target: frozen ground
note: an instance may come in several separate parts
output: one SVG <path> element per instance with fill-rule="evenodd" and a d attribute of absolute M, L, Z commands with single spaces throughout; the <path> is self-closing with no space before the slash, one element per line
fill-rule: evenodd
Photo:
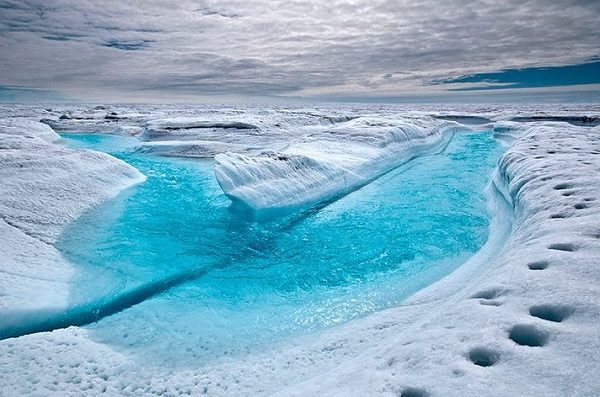
<path fill-rule="evenodd" d="M 59 310 L 64 305 L 72 268 L 51 245 L 62 228 L 93 204 L 144 178 L 125 163 L 95 152 L 66 150 L 51 143 L 57 136 L 36 120 L 44 119 L 58 131 L 115 131 L 138 136 L 149 146 L 178 142 L 163 154 L 178 155 L 182 146 L 190 150 L 183 154 L 204 157 L 231 149 L 253 158 L 265 150 L 280 151 L 305 137 L 362 119 L 443 116 L 444 122 L 494 123 L 496 136 L 508 144 L 491 187 L 490 202 L 496 214 L 489 241 L 482 251 L 449 276 L 412 296 L 401 305 L 321 332 L 276 344 L 268 349 L 190 369 L 146 367 L 144 363 L 94 340 L 85 328 L 74 327 L 4 339 L 0 343 L 0 393 L 7 395 L 94 395 L 104 392 L 110 395 L 311 395 L 468 396 L 495 395 L 594 396 L 600 394 L 600 335 L 600 206 L 600 131 L 597 105 L 580 105 L 519 108 L 507 106 L 418 109 L 408 115 L 405 109 L 388 106 L 258 109 L 128 106 L 107 108 L 65 107 L 49 110 L 16 105 L 0 108 L 0 136 L 0 209 L 2 234 L 0 280 L 3 326 L 28 321 L 33 316 Z M 497 236 L 508 225 L 512 227 L 509 236 Z M 539 120 L 557 116 L 562 122 Z M 498 253 L 496 244 L 508 237 Z"/>

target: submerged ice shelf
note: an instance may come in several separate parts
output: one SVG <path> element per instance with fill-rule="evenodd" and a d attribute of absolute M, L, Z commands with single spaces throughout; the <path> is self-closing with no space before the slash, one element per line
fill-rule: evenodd
<path fill-rule="evenodd" d="M 89 301 L 118 308 L 121 300 L 141 291 L 139 304 L 89 327 L 99 340 L 158 359 L 178 362 L 242 351 L 250 346 L 312 329 L 334 325 L 397 304 L 405 297 L 447 274 L 481 247 L 487 238 L 488 216 L 483 191 L 501 150 L 489 132 L 474 133 L 464 132 L 455 135 L 444 151 L 419 157 L 328 206 L 257 223 L 229 210 L 229 203 L 212 176 L 212 162 L 158 157 L 134 152 L 135 139 L 105 135 L 64 135 L 70 147 L 87 147 L 109 152 L 135 166 L 149 178 L 146 182 L 87 213 L 64 232 L 58 246 L 81 270 L 71 294 L 71 305 L 83 307 L 82 315 L 95 309 L 84 304 Z"/>

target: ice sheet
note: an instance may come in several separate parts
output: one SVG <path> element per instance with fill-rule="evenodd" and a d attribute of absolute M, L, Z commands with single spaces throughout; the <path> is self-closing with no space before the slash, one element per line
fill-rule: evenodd
<path fill-rule="evenodd" d="M 496 198 L 507 197 L 513 220 L 512 233 L 498 255 L 465 265 L 445 279 L 414 296 L 402 306 L 374 314 L 319 334 L 273 346 L 269 349 L 204 367 L 181 371 L 151 368 L 92 339 L 86 330 L 77 327 L 0 341 L 1 390 L 16 394 L 62 395 L 66 394 L 157 395 L 205 394 L 215 396 L 238 395 L 350 395 L 457 395 L 466 396 L 561 395 L 590 396 L 598 394 L 600 307 L 600 274 L 597 261 L 600 256 L 600 128 L 578 127 L 568 123 L 526 122 L 510 125 L 496 124 L 496 132 L 507 137 L 508 148 L 499 166 L 496 182 Z M 16 283 L 8 277 L 10 270 L 33 284 L 19 284 L 27 294 L 35 287 L 34 305 L 40 303 L 68 279 L 68 264 L 60 263 L 42 240 L 51 240 L 63 223 L 76 217 L 81 207 L 72 200 L 82 188 L 79 183 L 64 191 L 58 178 L 38 192 L 45 198 L 60 197 L 53 201 L 39 201 L 37 209 L 53 215 L 56 205 L 64 210 L 53 224 L 30 212 L 31 219 L 20 215 L 30 204 L 19 207 L 19 200 L 28 200 L 29 184 L 16 181 L 44 179 L 48 169 L 70 170 L 73 180 L 85 185 L 92 170 L 120 170 L 130 184 L 132 175 L 108 159 L 54 148 L 41 139 L 4 133 L 0 135 L 2 163 L 1 217 L 20 221 L 23 228 L 0 222 L 2 234 L 3 288 Z M 459 108 L 419 109 L 427 114 L 480 115 L 490 120 L 508 120 L 516 115 L 598 115 L 597 105 L 545 106 L 483 108 L 476 105 Z M 1 299 L 12 307 L 33 305 L 19 290 L 4 290 Z M 2 108 L 4 113 L 43 115 L 44 109 L 15 106 Z M 36 278 L 53 274 L 58 284 L 42 285 Z M 149 118 L 154 110 L 149 107 L 135 110 Z M 116 181 L 106 179 L 106 187 Z M 4 189 L 7 180 L 13 188 Z"/>

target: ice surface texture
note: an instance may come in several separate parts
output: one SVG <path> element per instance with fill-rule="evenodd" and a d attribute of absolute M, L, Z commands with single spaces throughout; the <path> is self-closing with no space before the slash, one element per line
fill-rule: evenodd
<path fill-rule="evenodd" d="M 237 204 L 257 212 L 261 212 L 305 206 L 318 203 L 348 192 L 375 178 L 415 156 L 421 151 L 438 144 L 459 126 L 455 123 L 442 121 L 425 116 L 389 118 L 360 117 L 324 130 L 304 135 L 293 141 L 282 150 L 275 152 L 264 152 L 255 156 L 231 153 L 220 154 L 215 157 L 215 175 L 225 194 Z"/>

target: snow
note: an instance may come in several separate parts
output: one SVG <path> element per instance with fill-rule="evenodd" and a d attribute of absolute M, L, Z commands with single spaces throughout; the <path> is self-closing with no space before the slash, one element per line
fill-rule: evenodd
<path fill-rule="evenodd" d="M 116 194 L 126 188 L 145 179 L 137 170 L 119 160 L 99 152 L 67 150 L 53 143 L 60 137 L 48 126 L 32 120 L 14 118 L 0 120 L 0 179 L 2 183 L 0 191 L 0 228 L 3 241 L 0 250 L 0 310 L 2 318 L 0 332 L 27 320 L 33 316 L 44 316 L 63 308 L 68 304 L 69 281 L 73 275 L 73 268 L 51 244 L 55 241 L 64 226 L 100 201 Z"/>
<path fill-rule="evenodd" d="M 204 140 L 190 140 L 186 141 L 172 140 L 164 141 L 142 142 L 136 150 L 141 153 L 153 154 L 157 155 L 179 157 L 206 158 L 213 158 L 215 155 L 226 152 L 229 150 L 234 150 L 242 152 L 251 152 L 253 148 L 248 148 L 248 146 L 243 144 L 225 143 L 216 141 Z"/>
<path fill-rule="evenodd" d="M 439 111 L 439 115 L 479 116 L 494 121 L 494 133 L 508 145 L 488 194 L 495 213 L 490 240 L 479 254 L 448 277 L 412 296 L 400 306 L 317 333 L 289 340 L 243 355 L 189 368 L 154 367 L 95 340 L 85 328 L 76 327 L 0 340 L 0 394 L 19 395 L 193 395 L 368 396 L 510 396 L 519 395 L 594 396 L 600 394 L 600 334 L 600 225 L 600 127 L 580 127 L 566 122 L 516 122 L 506 115 L 598 115 L 597 107 L 591 106 L 567 110 L 550 106 L 527 109 L 466 107 Z M 71 268 L 49 244 L 64 225 L 94 203 L 142 177 L 119 161 L 90 151 L 68 151 L 35 136 L 35 127 L 19 131 L 0 126 L 0 231 L 3 243 L 0 247 L 0 278 L 3 325 L 7 309 L 41 307 L 65 298 Z M 288 156 L 316 157 L 320 166 L 342 167 L 324 153 L 320 158 L 316 149 L 327 149 L 333 154 L 343 150 L 326 140 L 320 131 L 305 139 L 293 134 Z M 373 169 L 358 166 L 380 155 L 373 145 L 374 157 L 345 156 L 345 163 L 369 174 Z M 251 163 L 279 165 L 271 154 L 239 157 Z M 10 107 L 8 111 L 40 114 L 44 111 Z M 380 111 L 383 118 L 391 117 L 386 110 L 369 109 L 370 114 Z M 435 109 L 413 113 L 416 120 Z M 360 140 L 359 148 L 372 149 Z M 269 140 L 262 150 L 271 149 Z"/>
<path fill-rule="evenodd" d="M 151 119 L 145 123 L 143 133 L 139 136 L 142 142 L 140 146 L 141 152 L 167 156 L 196 157 L 203 158 L 230 151 L 245 153 L 257 153 L 264 149 L 276 150 L 286 146 L 291 138 L 302 136 L 308 132 L 320 129 L 348 119 L 342 116 L 335 117 L 324 114 L 292 111 L 281 111 L 267 110 L 243 112 L 233 109 L 220 111 L 203 110 L 199 115 L 171 117 Z"/>
<path fill-rule="evenodd" d="M 235 202 L 255 211 L 279 210 L 318 203 L 352 190 L 410 159 L 420 152 L 440 143 L 454 130 L 458 128 L 458 124 L 440 121 L 427 117 L 408 117 L 393 119 L 386 119 L 370 117 L 360 117 L 337 125 L 334 127 L 304 135 L 293 141 L 279 152 L 264 152 L 255 156 L 232 153 L 219 154 L 215 158 L 215 175 L 225 194 Z"/>
<path fill-rule="evenodd" d="M 60 136 L 49 126 L 45 124 L 31 120 L 16 118 L 5 118 L 0 120 L 0 128 L 3 134 L 9 135 L 8 134 L 26 137 L 30 139 L 38 138 L 46 142 L 50 143 L 60 139 Z"/>

